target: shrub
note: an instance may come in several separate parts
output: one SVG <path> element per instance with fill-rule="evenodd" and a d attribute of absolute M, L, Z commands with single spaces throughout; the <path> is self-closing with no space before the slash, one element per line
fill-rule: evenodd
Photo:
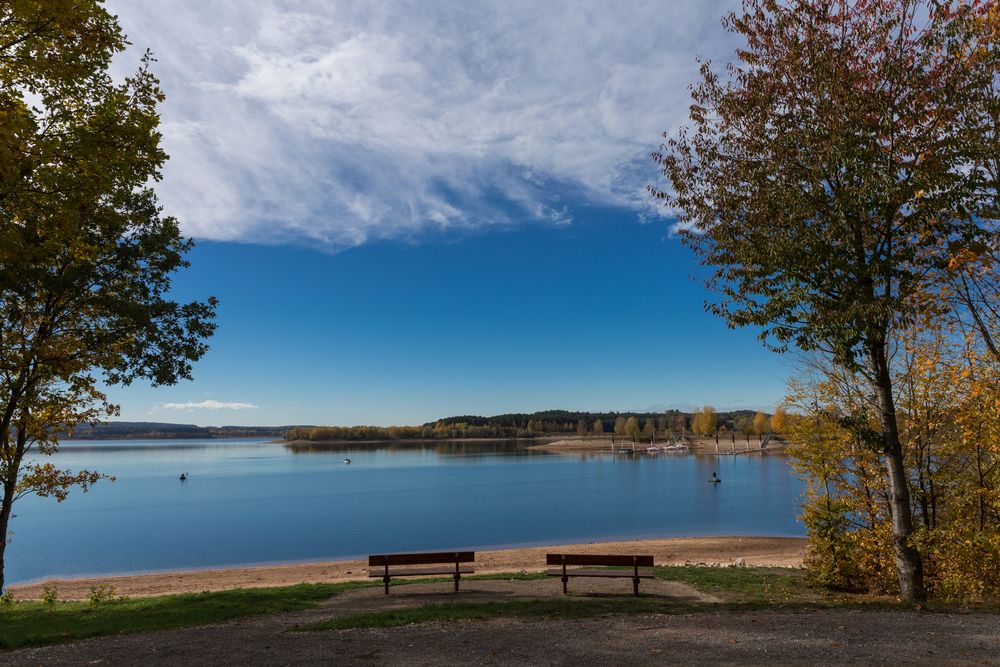
<path fill-rule="evenodd" d="M 42 601 L 48 606 L 54 606 L 58 599 L 58 590 L 56 586 L 51 584 L 43 586 Z"/>

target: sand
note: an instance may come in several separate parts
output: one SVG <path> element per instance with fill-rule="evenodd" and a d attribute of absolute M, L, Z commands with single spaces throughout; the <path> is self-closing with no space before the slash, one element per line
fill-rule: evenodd
<path fill-rule="evenodd" d="M 733 537 L 676 538 L 592 543 L 477 551 L 475 565 L 477 574 L 543 570 L 546 552 L 652 554 L 657 564 L 689 564 L 732 565 L 738 562 L 751 566 L 801 567 L 806 542 L 805 538 Z M 338 561 L 221 569 L 165 572 L 148 574 L 53 580 L 10 586 L 9 590 L 19 599 L 40 598 L 45 585 L 56 585 L 59 599 L 87 599 L 93 586 L 111 585 L 116 595 L 136 597 L 245 588 L 286 586 L 302 583 L 333 583 L 367 578 L 367 560 Z"/>

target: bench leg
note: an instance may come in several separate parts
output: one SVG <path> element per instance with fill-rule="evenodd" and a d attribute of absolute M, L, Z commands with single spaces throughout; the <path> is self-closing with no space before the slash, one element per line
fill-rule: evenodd
<path fill-rule="evenodd" d="M 457 572 L 454 575 L 454 589 L 457 593 L 459 590 L 459 584 L 460 576 Z"/>
<path fill-rule="evenodd" d="M 389 585 L 390 577 L 388 576 L 384 576 L 383 578 L 385 595 L 389 595 Z"/>
<path fill-rule="evenodd" d="M 638 577 L 634 577 L 633 580 L 634 595 L 638 596 L 639 592 L 639 581 L 640 581 Z"/>
<path fill-rule="evenodd" d="M 568 594 L 567 585 L 568 581 L 568 577 L 564 575 L 562 578 L 563 590 L 564 594 Z"/>

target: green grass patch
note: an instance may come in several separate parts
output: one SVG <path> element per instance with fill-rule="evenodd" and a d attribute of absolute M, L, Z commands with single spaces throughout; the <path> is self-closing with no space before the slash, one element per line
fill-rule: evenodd
<path fill-rule="evenodd" d="M 352 615 L 298 626 L 292 630 L 297 632 L 335 630 L 354 628 L 379 628 L 437 621 L 480 620 L 504 618 L 551 619 L 581 619 L 611 614 L 663 613 L 689 611 L 697 605 L 673 605 L 656 600 L 637 598 L 579 600 L 575 599 L 552 598 L 548 599 L 502 602 L 484 602 L 480 603 L 462 602 L 435 604 L 418 607 Z"/>
<path fill-rule="evenodd" d="M 63 642 L 102 635 L 130 633 L 217 623 L 239 617 L 304 610 L 312 607 L 345 590 L 377 585 L 369 582 L 348 582 L 336 584 L 305 584 L 287 587 L 244 589 L 195 594 L 185 594 L 110 601 L 97 605 L 86 602 L 57 602 L 51 605 L 41 602 L 17 602 L 10 605 L 0 605 L 0 649 L 8 650 L 30 646 Z"/>
<path fill-rule="evenodd" d="M 724 568 L 681 566 L 655 567 L 655 576 L 661 580 L 685 582 L 700 591 L 718 597 L 722 603 L 678 603 L 658 598 L 630 596 L 599 598 L 575 597 L 476 603 L 459 601 L 413 608 L 352 615 L 294 628 L 301 631 L 394 626 L 435 621 L 482 620 L 501 618 L 548 619 L 580 619 L 613 614 L 669 614 L 760 609 L 796 609 L 838 606 L 868 609 L 877 608 L 900 608 L 891 598 L 826 593 L 809 587 L 803 571 L 778 568 Z M 381 587 L 381 580 L 330 584 L 304 584 L 290 587 L 249 589 L 120 600 L 102 600 L 100 604 L 85 602 L 18 602 L 8 605 L 0 604 L 0 648 L 6 650 L 105 635 L 149 631 L 217 623 L 240 617 L 306 610 L 339 593 L 356 588 Z M 543 572 L 464 576 L 463 581 L 488 580 L 539 580 L 548 578 Z M 391 586 L 436 582 L 452 582 L 450 577 L 393 580 Z M 935 611 L 958 611 L 962 607 L 934 604 Z M 988 608 L 981 606 L 976 611 L 998 611 L 995 605 Z"/>
<path fill-rule="evenodd" d="M 685 582 L 698 590 L 718 597 L 723 603 L 683 603 L 625 595 L 619 598 L 558 598 L 524 601 L 472 603 L 460 602 L 427 605 L 420 607 L 351 615 L 297 627 L 294 631 L 313 631 L 396 626 L 435 621 L 482 620 L 509 617 L 529 619 L 580 619 L 612 614 L 637 614 L 650 613 L 671 614 L 726 610 L 743 610 L 769 608 L 808 608 L 838 603 L 836 599 L 810 589 L 801 571 L 781 568 L 720 568 L 685 566 L 655 567 L 654 574 L 661 580 Z M 476 577 L 482 579 L 546 579 L 546 573 L 524 573 L 517 575 L 488 575 Z"/>
<path fill-rule="evenodd" d="M 656 577 L 663 580 L 684 582 L 704 593 L 713 595 L 724 601 L 748 604 L 770 604 L 834 602 L 832 597 L 810 587 L 803 571 L 788 568 L 663 566 L 658 566 L 653 569 Z"/>

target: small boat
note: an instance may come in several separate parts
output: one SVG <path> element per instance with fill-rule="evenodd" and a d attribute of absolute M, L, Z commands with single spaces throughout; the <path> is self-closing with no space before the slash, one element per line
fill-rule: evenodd
<path fill-rule="evenodd" d="M 345 458 L 343 461 L 343 463 L 348 465 L 352 463 L 351 459 L 349 458 Z"/>
<path fill-rule="evenodd" d="M 654 446 L 646 447 L 646 451 L 649 453 L 659 453 L 660 450 L 659 447 Z"/>
<path fill-rule="evenodd" d="M 186 472 L 183 473 L 182 472 L 179 478 L 180 481 L 186 481 L 188 476 Z"/>
<path fill-rule="evenodd" d="M 707 481 L 710 483 L 721 483 L 722 480 L 719 478 L 715 472 L 713 472 L 712 477 Z"/>

